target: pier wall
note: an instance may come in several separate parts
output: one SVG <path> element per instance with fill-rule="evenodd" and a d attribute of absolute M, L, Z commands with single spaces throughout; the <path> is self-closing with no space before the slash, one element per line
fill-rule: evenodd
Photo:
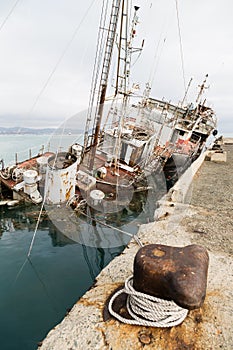
<path fill-rule="evenodd" d="M 102 349 L 123 350 L 146 349 L 167 350 L 198 349 L 196 350 L 224 349 L 229 350 L 233 348 L 233 336 L 232 332 L 233 316 L 232 311 L 233 289 L 233 260 L 232 256 L 233 248 L 233 240 L 232 236 L 233 228 L 233 174 L 232 170 L 233 162 L 233 142 L 223 146 L 227 154 L 227 161 L 223 163 L 206 161 L 202 155 L 181 178 L 171 191 L 160 201 L 160 205 L 155 214 L 155 222 L 140 226 L 138 236 L 143 244 L 157 243 L 175 246 L 185 246 L 191 244 L 201 244 L 208 249 L 210 259 L 208 277 L 207 295 L 203 306 L 199 309 L 190 311 L 186 319 L 181 325 L 167 329 L 125 325 L 113 319 L 103 322 L 103 310 L 107 299 L 116 288 L 123 284 L 126 278 L 132 274 L 134 257 L 139 248 L 136 242 L 132 240 L 122 254 L 114 259 L 98 276 L 94 285 L 74 306 L 70 312 L 59 325 L 49 332 L 39 348 L 41 350 Z"/>

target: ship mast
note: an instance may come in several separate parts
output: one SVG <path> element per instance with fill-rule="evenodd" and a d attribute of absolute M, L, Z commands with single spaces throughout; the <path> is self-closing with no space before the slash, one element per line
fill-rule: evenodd
<path fill-rule="evenodd" d="M 121 94 L 126 98 L 129 94 L 129 82 L 131 63 L 132 55 L 134 52 L 141 51 L 143 48 L 134 48 L 132 46 L 136 31 L 136 26 L 138 22 L 137 12 L 139 8 L 138 6 L 134 6 L 134 16 L 133 16 L 131 28 L 129 30 L 128 1 L 122 1 L 121 21 L 120 32 L 120 37 L 118 45 L 118 54 L 117 73 L 115 91 L 115 97 L 117 94 Z"/>
<path fill-rule="evenodd" d="M 131 25 L 129 23 L 129 8 L 129 2 L 130 1 L 126 0 L 122 2 L 121 18 L 119 38 L 118 47 L 118 56 L 117 69 L 115 91 L 115 100 L 117 100 L 120 95 L 123 96 L 122 102 L 120 108 L 118 108 L 118 122 L 117 137 L 114 149 L 114 154 L 115 174 L 117 169 L 117 159 L 118 159 L 121 147 L 121 135 L 127 110 L 128 101 L 131 93 L 130 86 L 130 74 L 132 57 L 133 53 L 137 52 L 141 52 L 143 47 L 144 42 L 143 40 L 141 48 L 133 48 L 133 40 L 135 36 L 136 30 L 136 26 L 138 23 L 138 19 L 137 12 L 139 8 L 138 6 L 134 6 L 134 12 Z"/>
<path fill-rule="evenodd" d="M 102 69 L 98 94 L 97 104 L 93 127 L 94 132 L 92 137 L 91 148 L 91 155 L 89 165 L 89 170 L 92 171 L 93 169 L 96 151 L 98 143 L 100 132 L 101 123 L 103 115 L 103 111 L 106 94 L 109 74 L 114 44 L 116 36 L 117 25 L 120 11 L 120 6 L 123 0 L 113 0 L 112 5 L 109 25 L 107 35 L 105 46 L 103 63 L 102 65 Z M 87 143 L 84 139 L 84 146 L 85 148 Z M 95 93 L 95 91 L 92 92 Z"/>
<path fill-rule="evenodd" d="M 85 131 L 84 142 L 84 154 L 87 150 L 89 133 L 89 127 L 92 117 L 92 113 L 96 91 L 97 93 L 97 106 L 94 115 L 94 119 L 91 138 L 88 166 L 89 171 L 92 172 L 94 166 L 96 151 L 101 135 L 100 129 L 103 116 L 104 106 L 108 83 L 114 45 L 117 35 L 117 28 L 118 20 L 121 16 L 119 30 L 120 31 L 118 47 L 118 54 L 117 73 L 115 89 L 115 97 L 120 94 L 123 95 L 122 113 L 127 103 L 128 97 L 130 93 L 129 88 L 129 79 L 132 54 L 142 50 L 143 44 L 141 48 L 133 48 L 132 45 L 133 39 L 135 35 L 135 27 L 139 21 L 136 13 L 139 7 L 135 6 L 134 9 L 135 11 L 133 16 L 131 29 L 129 29 L 129 18 L 128 14 L 129 0 L 112 0 L 110 19 L 108 29 L 100 27 L 100 30 L 107 30 L 107 35 L 104 48 L 104 56 L 102 60 L 102 69 L 99 81 L 99 87 L 97 90 L 95 83 L 91 93 L 90 102 Z M 93 81 L 97 82 L 98 78 L 98 71 L 94 72 L 95 77 Z M 102 57 L 102 51 L 100 49 L 98 60 Z"/>
<path fill-rule="evenodd" d="M 206 83 L 208 76 L 208 75 L 207 73 L 203 82 L 199 87 L 200 87 L 200 90 L 197 97 L 196 102 L 198 106 L 200 103 L 200 101 L 205 89 L 209 88 L 207 86 L 206 88 Z"/>

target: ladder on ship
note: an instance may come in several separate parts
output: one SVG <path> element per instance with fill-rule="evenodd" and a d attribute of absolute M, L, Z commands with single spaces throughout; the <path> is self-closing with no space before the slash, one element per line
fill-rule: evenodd
<path fill-rule="evenodd" d="M 89 161 L 89 169 L 91 170 L 93 169 L 94 161 L 96 150 L 98 143 L 103 112 L 104 105 L 109 75 L 112 58 L 114 43 L 116 36 L 117 25 L 119 16 L 121 0 L 113 0 L 112 5 L 109 25 L 107 35 L 105 46 L 104 55 L 101 74 L 100 79 L 99 87 L 97 97 L 97 106 L 94 118 L 92 137 L 91 142 L 92 150 L 91 155 Z M 92 117 L 92 109 L 91 109 L 87 119 L 84 142 L 84 150 L 87 145 L 88 135 L 89 131 L 89 127 Z M 92 92 L 94 94 L 97 92 L 95 87 Z M 102 55 L 101 51 L 98 55 Z M 98 72 L 95 73 L 98 74 Z"/>

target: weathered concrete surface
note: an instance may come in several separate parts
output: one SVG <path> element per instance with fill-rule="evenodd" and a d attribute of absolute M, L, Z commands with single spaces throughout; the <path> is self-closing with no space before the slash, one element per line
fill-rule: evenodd
<path fill-rule="evenodd" d="M 50 332 L 40 348 L 42 350 L 100 349 L 125 350 L 141 349 L 172 350 L 194 349 L 199 350 L 233 349 L 233 334 L 232 330 L 233 318 L 232 308 L 233 292 L 233 261 L 232 254 L 233 244 L 232 240 L 233 226 L 233 174 L 232 170 L 233 160 L 233 146 L 229 144 L 225 148 L 228 153 L 226 163 L 205 162 L 200 171 L 196 174 L 188 196 L 186 196 L 186 203 L 169 202 L 169 198 L 163 203 L 163 207 L 157 215 L 157 222 L 141 226 L 138 235 L 143 244 L 156 243 L 177 246 L 184 246 L 195 243 L 204 245 L 208 250 L 210 258 L 206 299 L 201 309 L 190 311 L 186 319 L 181 325 L 168 329 L 160 329 L 125 325 L 113 319 L 103 323 L 102 311 L 106 300 L 115 288 L 122 284 L 128 276 L 132 274 L 133 260 L 138 248 L 137 244 L 133 240 L 125 250 L 122 255 L 114 259 L 100 274 L 94 287 L 84 295 L 64 320 L 55 329 Z M 192 202 L 187 203 L 187 198 Z"/>
<path fill-rule="evenodd" d="M 227 160 L 227 153 L 226 151 L 222 152 L 220 152 L 210 151 L 209 156 L 210 156 L 210 160 L 216 162 L 226 162 Z"/>

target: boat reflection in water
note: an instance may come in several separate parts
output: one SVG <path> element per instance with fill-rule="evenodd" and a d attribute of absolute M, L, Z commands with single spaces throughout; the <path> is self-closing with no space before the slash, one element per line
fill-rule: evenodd
<path fill-rule="evenodd" d="M 37 343 L 45 337 L 48 331 L 61 321 L 67 312 L 76 302 L 93 284 L 95 278 L 102 269 L 116 256 L 120 254 L 124 246 L 106 248 L 86 246 L 73 241 L 62 233 L 51 221 L 45 211 L 42 214 L 30 258 L 26 259 L 39 214 L 36 206 L 23 206 L 10 209 L 5 206 L 0 207 L 0 306 L 1 313 L 0 328 L 0 337 L 1 349 L 9 349 L 14 350 L 21 349 L 28 350 L 37 348 Z M 82 230 L 94 229 L 97 233 L 99 227 L 85 227 L 84 221 L 81 226 Z"/>
<path fill-rule="evenodd" d="M 95 202 L 87 199 L 80 202 L 78 207 L 73 208 L 68 201 L 65 205 L 64 203 L 53 205 L 49 203 L 45 202 L 44 207 L 49 218 L 56 228 L 64 235 L 72 240 L 88 247 L 105 248 L 113 248 L 127 245 L 131 238 L 137 233 L 139 225 L 154 220 L 154 213 L 159 199 L 167 193 L 167 184 L 163 171 L 156 174 L 151 174 L 143 181 L 141 186 L 138 191 L 134 189 L 127 197 L 127 188 L 122 193 L 122 200 L 120 202 L 105 199 Z"/>
<path fill-rule="evenodd" d="M 72 220 L 73 211 L 67 208 L 55 207 L 48 212 L 44 210 L 42 214 L 42 218 L 39 225 L 38 235 L 46 233 L 51 239 L 51 243 L 53 247 L 63 247 L 67 245 L 78 245 L 82 249 L 85 260 L 82 262 L 88 266 L 91 277 L 94 279 L 98 273 L 102 270 L 105 265 L 121 252 L 129 240 L 129 236 L 119 235 L 114 233 L 112 237 L 116 236 L 115 245 L 109 242 L 108 248 L 100 248 L 106 244 L 101 243 L 102 237 L 106 237 L 106 230 L 112 240 L 111 233 L 109 227 L 104 227 L 100 224 L 90 224 L 86 221 Z M 20 235 L 21 233 L 26 231 L 30 233 L 34 232 L 36 223 L 39 215 L 39 210 L 36 210 L 34 206 L 22 206 L 21 208 L 7 209 L 2 209 L 0 213 L 0 237 L 6 233 L 14 232 Z M 95 240 L 86 244 L 85 234 L 88 234 L 88 240 L 91 237 Z"/>

